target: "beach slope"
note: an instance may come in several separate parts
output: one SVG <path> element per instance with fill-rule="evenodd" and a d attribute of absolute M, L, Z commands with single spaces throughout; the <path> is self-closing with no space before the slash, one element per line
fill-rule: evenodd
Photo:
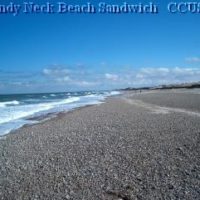
<path fill-rule="evenodd" d="M 167 199 L 200 199 L 200 94 L 177 90 L 173 91 L 167 90 L 137 94 L 133 92 L 127 92 L 120 96 L 107 99 L 105 103 L 74 110 L 65 114 L 60 114 L 55 118 L 46 121 L 42 123 L 24 127 L 8 135 L 0 140 L 0 199 L 41 199 L 104 200 Z"/>

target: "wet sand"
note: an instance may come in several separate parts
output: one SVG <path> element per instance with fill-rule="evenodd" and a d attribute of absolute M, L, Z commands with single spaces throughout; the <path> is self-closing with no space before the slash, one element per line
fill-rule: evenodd
<path fill-rule="evenodd" d="M 43 199 L 104 200 L 167 199 L 200 199 L 200 94 L 179 90 L 167 90 L 135 94 L 135 92 L 126 92 L 123 96 L 110 98 L 103 104 L 75 110 L 38 124 L 22 128 L 0 140 L 0 199 Z"/>

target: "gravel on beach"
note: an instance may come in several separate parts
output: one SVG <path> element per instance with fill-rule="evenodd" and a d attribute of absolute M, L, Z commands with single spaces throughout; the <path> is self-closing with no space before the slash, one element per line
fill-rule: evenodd
<path fill-rule="evenodd" d="M 60 113 L 57 117 L 38 124 L 24 127 L 0 139 L 0 199 L 7 200 L 29 199 L 58 200 L 64 199 L 69 200 L 151 200 L 164 199 L 169 200 L 184 199 L 189 200 L 200 199 L 200 94 L 193 94 L 186 92 L 170 91 L 140 93 L 128 92 L 123 95 L 107 99 L 105 103 L 78 109 L 67 113 Z"/>

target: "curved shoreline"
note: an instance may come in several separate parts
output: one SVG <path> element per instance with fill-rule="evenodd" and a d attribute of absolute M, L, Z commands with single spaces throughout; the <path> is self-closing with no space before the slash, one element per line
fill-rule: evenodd
<path fill-rule="evenodd" d="M 149 93 L 142 94 L 126 93 L 122 97 L 110 98 L 103 104 L 86 107 L 62 114 L 55 118 L 48 120 L 43 123 L 21 128 L 13 134 L 9 134 L 4 140 L 0 140 L 0 198 L 3 199 L 77 199 L 105 199 L 109 200 L 116 199 L 172 199 L 176 198 L 185 199 L 199 199 L 199 180 L 200 164 L 199 160 L 200 150 L 199 144 L 200 138 L 200 130 L 199 117 L 188 115 L 184 113 L 172 112 L 166 113 L 152 112 L 151 109 L 127 102 L 124 98 L 134 101 L 142 100 L 146 104 L 157 101 L 163 104 L 166 97 L 163 92 L 155 94 Z M 168 103 L 173 102 L 173 106 L 180 106 L 178 100 L 181 98 L 186 108 L 190 107 L 190 98 L 194 97 L 187 93 L 182 95 L 177 92 L 170 95 L 167 101 Z M 196 97 L 196 106 L 200 101 Z"/>

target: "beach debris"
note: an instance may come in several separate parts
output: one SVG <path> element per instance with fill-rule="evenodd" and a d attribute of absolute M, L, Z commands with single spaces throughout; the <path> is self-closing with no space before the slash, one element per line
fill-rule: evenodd
<path fill-rule="evenodd" d="M 112 190 L 107 190 L 106 193 L 107 195 L 113 198 L 113 200 L 115 199 L 116 200 L 130 200 L 130 198 L 126 195 L 120 192 Z"/>

